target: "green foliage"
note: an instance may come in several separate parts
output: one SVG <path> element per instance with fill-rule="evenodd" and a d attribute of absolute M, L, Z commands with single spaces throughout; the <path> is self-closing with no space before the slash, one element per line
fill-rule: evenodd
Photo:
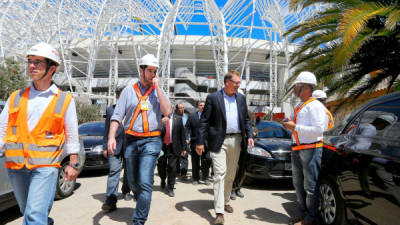
<path fill-rule="evenodd" d="M 100 110 L 101 110 L 99 106 L 86 103 L 78 101 L 76 101 L 76 108 L 78 120 L 78 124 L 79 124 L 92 121 L 98 121 L 102 119 Z"/>
<path fill-rule="evenodd" d="M 27 83 L 27 79 L 24 75 L 20 63 L 10 59 L 6 59 L 4 64 L 0 64 L 0 99 L 5 100 L 8 98 L 13 91 L 26 87 Z"/>
<path fill-rule="evenodd" d="M 290 82 L 302 71 L 307 70 L 315 73 L 319 81 L 329 88 L 329 94 L 335 93 L 341 96 L 348 94 L 355 99 L 362 94 L 372 91 L 380 84 L 386 84 L 389 91 L 393 86 L 397 91 L 399 86 L 396 82 L 400 77 L 400 6 L 398 0 L 290 0 L 291 8 L 301 8 L 322 2 L 331 4 L 313 17 L 289 29 L 286 34 L 292 41 L 301 40 L 301 46 L 291 57 L 291 66 L 296 68 Z"/>

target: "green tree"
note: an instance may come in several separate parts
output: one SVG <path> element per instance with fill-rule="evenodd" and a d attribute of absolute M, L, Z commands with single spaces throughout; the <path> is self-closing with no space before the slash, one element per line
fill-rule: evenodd
<path fill-rule="evenodd" d="M 8 98 L 13 91 L 26 87 L 27 83 L 27 79 L 24 75 L 20 63 L 10 59 L 6 59 L 4 63 L 5 64 L 0 64 L 0 99 L 5 100 Z"/>
<path fill-rule="evenodd" d="M 329 88 L 329 93 L 347 94 L 351 88 L 350 96 L 355 99 L 363 93 L 374 90 L 380 83 L 388 81 L 388 92 L 394 84 L 397 90 L 399 85 L 398 78 L 400 74 L 400 66 L 399 62 L 400 56 L 400 8 L 398 0 L 380 0 L 376 1 L 368 0 L 291 0 L 291 8 L 310 7 L 316 3 L 328 3 L 325 8 L 315 16 L 289 29 L 286 35 L 294 41 L 301 40 L 301 46 L 292 56 L 292 66 L 297 66 L 292 81 L 303 70 L 313 71 L 322 83 Z"/>
<path fill-rule="evenodd" d="M 100 110 L 101 110 L 99 106 L 86 103 L 80 101 L 76 101 L 76 108 L 78 120 L 78 124 L 79 124 L 92 121 L 97 121 L 102 119 L 101 113 Z"/>

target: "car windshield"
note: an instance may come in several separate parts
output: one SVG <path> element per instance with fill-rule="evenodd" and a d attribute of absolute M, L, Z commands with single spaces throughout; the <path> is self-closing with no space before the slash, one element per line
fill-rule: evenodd
<path fill-rule="evenodd" d="M 291 132 L 284 128 L 281 124 L 272 122 L 263 121 L 259 123 L 258 122 L 257 127 L 258 131 L 257 138 L 291 138 Z"/>
<path fill-rule="evenodd" d="M 80 135 L 89 136 L 102 136 L 104 135 L 105 123 L 103 122 L 93 122 L 91 123 L 85 123 L 80 125 L 78 129 L 78 131 Z"/>

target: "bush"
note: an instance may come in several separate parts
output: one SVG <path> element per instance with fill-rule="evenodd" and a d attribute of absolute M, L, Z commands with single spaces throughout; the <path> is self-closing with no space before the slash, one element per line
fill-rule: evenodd
<path fill-rule="evenodd" d="M 0 63 L 0 99 L 5 100 L 8 98 L 13 91 L 24 88 L 27 86 L 27 79 L 24 75 L 19 62 L 10 59 L 6 59 L 4 63 L 5 64 Z"/>
<path fill-rule="evenodd" d="M 79 124 L 92 121 L 97 121 L 102 119 L 100 108 L 99 106 L 86 103 L 78 101 L 76 101 L 76 108 L 78 120 L 78 124 Z"/>

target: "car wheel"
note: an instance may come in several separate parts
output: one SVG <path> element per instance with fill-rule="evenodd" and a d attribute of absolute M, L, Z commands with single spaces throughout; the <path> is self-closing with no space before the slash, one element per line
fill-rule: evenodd
<path fill-rule="evenodd" d="M 65 171 L 69 163 L 69 161 L 63 163 L 61 168 L 59 170 L 57 185 L 56 195 L 56 199 L 60 199 L 65 198 L 71 195 L 75 187 L 76 179 L 70 182 L 66 181 L 65 178 Z"/>
<path fill-rule="evenodd" d="M 320 207 L 319 209 L 322 222 L 327 225 L 337 225 L 344 224 L 345 217 L 344 204 L 343 198 L 341 196 L 337 184 L 328 179 L 325 178 L 321 180 L 319 191 L 320 189 Z"/>

